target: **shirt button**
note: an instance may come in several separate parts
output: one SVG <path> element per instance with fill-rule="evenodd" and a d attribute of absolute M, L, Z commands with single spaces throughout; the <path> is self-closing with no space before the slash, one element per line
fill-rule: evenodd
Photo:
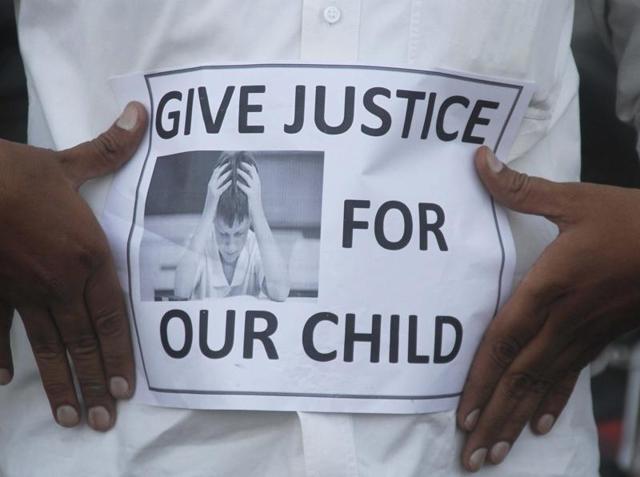
<path fill-rule="evenodd" d="M 340 20 L 341 16 L 341 11 L 338 7 L 334 6 L 329 6 L 324 9 L 323 15 L 326 22 L 330 24 L 335 24 Z"/>

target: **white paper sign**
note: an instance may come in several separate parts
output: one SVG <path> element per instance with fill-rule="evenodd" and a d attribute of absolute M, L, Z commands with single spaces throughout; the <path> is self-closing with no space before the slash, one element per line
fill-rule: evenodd
<path fill-rule="evenodd" d="M 112 80 L 119 102 L 141 101 L 150 111 L 149 133 L 135 157 L 115 177 L 103 218 L 129 302 L 138 370 L 137 399 L 151 404 L 192 408 L 388 413 L 419 413 L 455 408 L 479 338 L 511 286 L 515 253 L 507 219 L 480 184 L 471 159 L 481 143 L 506 156 L 533 92 L 529 84 L 443 72 L 355 65 L 261 64 L 214 66 L 133 75 Z"/>

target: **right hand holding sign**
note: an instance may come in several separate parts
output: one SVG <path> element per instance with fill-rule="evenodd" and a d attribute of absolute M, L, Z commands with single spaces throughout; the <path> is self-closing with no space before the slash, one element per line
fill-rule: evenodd
<path fill-rule="evenodd" d="M 9 337 L 12 309 L 16 308 L 21 316 L 31 344 L 54 417 L 61 426 L 71 427 L 80 423 L 81 405 L 74 386 L 68 352 L 79 383 L 90 426 L 102 432 L 112 427 L 116 417 L 115 399 L 126 399 L 133 394 L 135 374 L 129 328 L 124 301 L 105 236 L 91 210 L 77 191 L 86 180 L 114 172 L 133 155 L 145 131 L 146 111 L 140 103 L 130 103 L 116 123 L 99 137 L 68 150 L 57 152 L 0 140 L 0 295 L 0 384 L 8 384 L 14 376 Z"/>
<path fill-rule="evenodd" d="M 499 162 L 488 148 L 484 147 L 477 152 L 475 163 L 480 179 L 496 201 L 515 211 L 544 216 L 559 227 L 560 234 L 546 249 L 526 275 L 490 325 L 476 353 L 458 409 L 458 425 L 469 434 L 463 452 L 463 464 L 469 470 L 478 471 L 486 460 L 494 464 L 502 462 L 525 425 L 530 421 L 533 431 L 541 435 L 549 432 L 569 399 L 580 371 L 612 340 L 640 325 L 640 190 L 576 183 L 560 184 L 515 172 Z"/>

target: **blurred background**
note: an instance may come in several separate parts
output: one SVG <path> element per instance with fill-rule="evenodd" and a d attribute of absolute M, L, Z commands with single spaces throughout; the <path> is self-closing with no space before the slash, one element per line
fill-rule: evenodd
<path fill-rule="evenodd" d="M 615 62 L 604 41 L 595 29 L 587 1 L 577 0 L 573 47 L 581 78 L 580 98 L 582 121 L 583 159 L 582 177 L 584 181 L 631 187 L 640 187 L 640 169 L 635 147 L 637 135 L 633 129 L 619 122 L 615 116 L 615 96 L 616 74 Z M 640 341 L 636 333 L 611 345 L 593 365 L 593 381 L 594 411 L 598 425 L 602 460 L 601 471 L 603 477 L 640 477 L 640 381 Z M 0 138 L 24 142 L 26 138 L 27 99 L 24 75 L 19 57 L 11 1 L 0 0 Z"/>
<path fill-rule="evenodd" d="M 17 43 L 12 1 L 0 0 L 0 138 L 22 142 L 26 142 L 27 96 L 25 79 Z"/>
<path fill-rule="evenodd" d="M 640 170 L 636 148 L 637 137 L 634 128 L 620 122 L 615 116 L 616 72 L 615 60 L 595 26 L 588 2 L 581 0 L 576 0 L 576 11 L 574 33 L 572 45 L 581 78 L 580 95 L 582 150 L 582 181 L 638 188 L 640 184 Z M 592 385 L 595 414 L 599 432 L 601 457 L 601 477 L 640 477 L 640 471 L 640 370 L 640 337 L 635 333 L 611 345 L 592 365 Z"/>

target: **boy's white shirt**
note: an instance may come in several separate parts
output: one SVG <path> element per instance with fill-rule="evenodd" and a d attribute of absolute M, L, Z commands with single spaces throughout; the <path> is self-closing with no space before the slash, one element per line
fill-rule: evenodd
<path fill-rule="evenodd" d="M 517 169 L 563 182 L 579 178 L 579 134 L 576 96 L 578 79 L 569 48 L 573 6 L 571 0 L 305 0 L 232 0 L 172 2 L 113 0 L 106 2 L 62 2 L 51 0 L 16 0 L 20 43 L 27 71 L 30 101 L 29 140 L 34 145 L 62 149 L 91 138 L 106 128 L 119 113 L 106 81 L 115 74 L 229 61 L 294 60 L 406 65 L 418 68 L 446 68 L 536 81 L 538 89 L 508 162 Z M 120 403 L 117 427 L 107 434 L 96 433 L 84 426 L 69 431 L 54 425 L 22 325 L 16 319 L 12 334 L 16 371 L 13 384 L 0 390 L 0 474 L 8 476 L 145 476 L 149 475 L 212 476 L 431 476 L 452 477 L 465 475 L 458 461 L 463 437 L 456 429 L 454 412 L 408 416 L 246 412 L 214 412 L 167 409 Z M 564 476 L 597 476 L 598 454 L 588 375 L 584 372 L 569 403 L 550 435 L 539 439 L 526 428 L 503 465 L 486 467 L 478 475 L 519 477 Z M 518 255 L 518 279 L 523 275 L 557 230 L 541 218 L 510 214 Z M 102 210 L 109 179 L 89 183 L 82 192 L 97 214 Z M 627 94 L 623 112 L 638 105 L 638 91 Z M 620 0 L 614 3 L 633 5 L 634 0 Z"/>
<path fill-rule="evenodd" d="M 252 230 L 248 230 L 246 242 L 241 251 L 235 264 L 231 282 L 226 277 L 223 269 L 223 265 L 217 251 L 212 256 L 211 249 L 212 242 L 215 240 L 213 231 L 205 249 L 203 260 L 199 261 L 197 271 L 194 291 L 191 297 L 193 299 L 203 299 L 209 297 L 223 297 L 245 295 L 259 296 L 262 289 L 264 275 L 259 247 L 255 234 Z"/>

